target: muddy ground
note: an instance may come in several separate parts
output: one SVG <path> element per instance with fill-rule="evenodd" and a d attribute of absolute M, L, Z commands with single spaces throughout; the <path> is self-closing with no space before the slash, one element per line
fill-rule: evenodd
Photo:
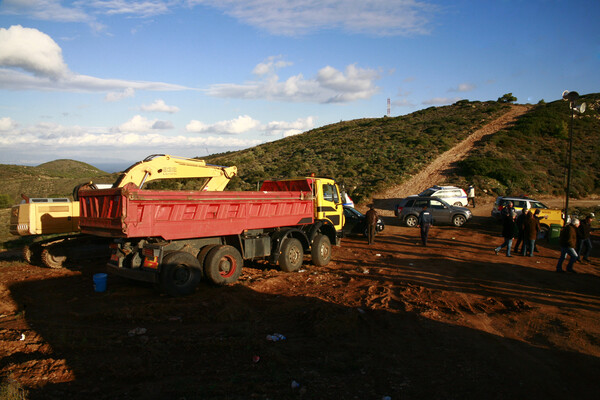
<path fill-rule="evenodd" d="M 420 247 L 417 230 L 397 225 L 394 219 L 386 216 L 387 226 L 370 247 L 362 237 L 344 239 L 342 247 L 334 248 L 334 261 L 322 269 L 305 264 L 300 273 L 285 273 L 255 265 L 246 268 L 238 284 L 220 288 L 202 284 L 193 296 L 173 299 L 155 292 L 152 286 L 110 276 L 106 293 L 93 292 L 92 274 L 106 270 L 102 262 L 80 263 L 70 269 L 52 270 L 26 264 L 15 254 L 5 253 L 0 262 L 0 376 L 29 390 L 28 399 L 380 399 L 536 399 L 597 398 L 600 391 L 600 263 L 576 265 L 577 274 L 554 273 L 558 249 L 542 242 L 535 257 L 494 255 L 493 248 L 501 243 L 500 228 L 489 218 L 491 204 L 475 208 L 475 217 L 464 228 L 433 227 L 428 248 Z M 594 232 L 593 260 L 600 258 L 600 232 Z M 266 338 L 280 332 L 286 339 L 273 342 Z"/>

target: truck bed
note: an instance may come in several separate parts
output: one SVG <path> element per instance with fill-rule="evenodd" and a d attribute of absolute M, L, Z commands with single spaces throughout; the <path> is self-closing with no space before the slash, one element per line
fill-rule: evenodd
<path fill-rule="evenodd" d="M 314 217 L 314 207 L 311 193 L 302 191 L 218 192 L 174 191 L 141 190 L 136 187 L 126 186 L 122 188 L 95 190 L 83 190 L 79 191 L 80 201 L 80 226 L 82 232 L 99 236 L 121 238 L 161 237 L 166 240 L 171 240 L 241 234 L 245 230 L 312 224 Z"/>

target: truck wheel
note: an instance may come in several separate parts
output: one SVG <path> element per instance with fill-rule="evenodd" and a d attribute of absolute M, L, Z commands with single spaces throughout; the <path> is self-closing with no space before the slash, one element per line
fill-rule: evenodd
<path fill-rule="evenodd" d="M 279 258 L 279 265 L 281 270 L 285 272 L 293 272 L 299 269 L 303 262 L 304 251 L 301 242 L 297 239 L 293 238 L 289 238 L 285 240 L 282 246 L 281 251 Z"/>
<path fill-rule="evenodd" d="M 317 234 L 314 239 L 311 248 L 311 255 L 312 263 L 316 266 L 325 266 L 330 262 L 332 254 L 331 249 L 331 243 L 329 239 L 326 235 Z"/>
<path fill-rule="evenodd" d="M 192 294 L 199 283 L 202 276 L 201 268 L 197 259 L 189 253 L 180 251 L 176 251 L 165 256 L 161 265 L 160 279 L 161 287 L 166 294 L 173 296 L 182 296 Z"/>
<path fill-rule="evenodd" d="M 66 261 L 67 257 L 66 255 L 61 255 L 53 253 L 49 248 L 45 248 L 41 254 L 41 258 L 43 265 L 49 268 L 55 269 L 59 269 L 63 267 L 64 262 Z"/>
<path fill-rule="evenodd" d="M 201 267 L 203 274 L 204 272 L 204 266 L 206 258 L 206 257 L 210 251 L 216 247 L 220 246 L 212 243 L 211 245 L 207 245 L 203 247 L 199 253 L 198 252 L 197 258 Z"/>
<path fill-rule="evenodd" d="M 408 227 L 416 227 L 418 224 L 418 219 L 417 217 L 413 215 L 410 215 L 406 217 L 405 222 Z"/>
<path fill-rule="evenodd" d="M 39 243 L 32 243 L 29 245 L 25 245 L 22 251 L 22 256 L 26 262 L 32 265 L 40 265 L 41 261 L 41 247 Z"/>
<path fill-rule="evenodd" d="M 206 257 L 204 265 L 204 271 L 205 275 L 210 282 L 216 285 L 225 285 L 235 282 L 240 276 L 243 264 L 243 260 L 238 250 L 231 246 L 227 245 L 219 245 L 211 250 Z"/>
<path fill-rule="evenodd" d="M 465 216 L 460 214 L 458 214 L 454 216 L 452 220 L 455 227 L 460 227 L 465 224 L 466 220 Z"/>

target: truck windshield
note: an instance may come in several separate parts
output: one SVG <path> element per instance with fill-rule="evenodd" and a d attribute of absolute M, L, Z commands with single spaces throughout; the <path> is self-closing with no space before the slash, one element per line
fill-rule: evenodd
<path fill-rule="evenodd" d="M 330 201 L 335 203 L 339 203 L 339 198 L 335 185 L 325 184 L 323 186 L 323 196 L 324 200 Z"/>

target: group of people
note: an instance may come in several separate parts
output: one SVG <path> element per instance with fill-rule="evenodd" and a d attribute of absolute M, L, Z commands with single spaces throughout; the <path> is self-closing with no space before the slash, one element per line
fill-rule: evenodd
<path fill-rule="evenodd" d="M 513 206 L 512 202 L 509 202 L 508 206 L 503 209 L 502 214 L 502 219 L 503 227 L 502 234 L 504 241 L 502 244 L 494 249 L 497 256 L 502 248 L 506 247 L 506 256 L 511 257 L 512 242 L 516 236 L 517 240 L 514 252 L 518 253 L 519 246 L 522 244 L 522 255 L 526 256 L 528 252 L 530 257 L 533 257 L 536 250 L 535 242 L 541 229 L 540 222 L 541 217 L 539 216 L 540 210 L 537 208 L 533 214 L 530 209 L 527 213 L 523 212 L 517 216 L 517 213 Z"/>
<path fill-rule="evenodd" d="M 502 210 L 502 235 L 504 239 L 503 243 L 494 249 L 496 256 L 506 246 L 506 256 L 511 258 L 511 252 L 513 239 L 517 237 L 517 241 L 514 251 L 518 253 L 519 246 L 522 244 L 522 255 L 533 257 L 535 251 L 537 251 L 535 243 L 541 229 L 540 222 L 541 217 L 539 208 L 533 214 L 531 210 L 523 211 L 519 216 L 513 207 L 513 203 L 509 202 L 506 207 Z M 589 255 L 591 251 L 592 245 L 590 234 L 592 229 L 591 224 L 594 216 L 588 215 L 583 222 L 578 219 L 574 219 L 562 229 L 559 238 L 559 244 L 561 249 L 561 253 L 556 268 L 556 272 L 563 273 L 562 265 L 568 254 L 570 258 L 566 268 L 566 272 L 575 273 L 573 266 L 575 262 L 585 263 L 590 262 Z"/>

